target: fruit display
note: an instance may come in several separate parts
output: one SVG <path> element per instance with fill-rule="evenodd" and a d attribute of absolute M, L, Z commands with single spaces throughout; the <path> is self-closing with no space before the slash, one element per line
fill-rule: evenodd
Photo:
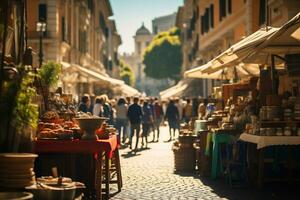
<path fill-rule="evenodd" d="M 61 121 L 61 123 L 55 123 L 43 122 L 39 122 L 38 129 L 37 139 L 72 139 L 78 135 L 79 132 L 80 134 L 80 129 L 77 124 L 72 121 Z"/>
<path fill-rule="evenodd" d="M 44 120 L 48 120 L 59 119 L 60 118 L 57 112 L 53 111 L 49 111 L 45 112 L 42 116 L 43 121 Z"/>

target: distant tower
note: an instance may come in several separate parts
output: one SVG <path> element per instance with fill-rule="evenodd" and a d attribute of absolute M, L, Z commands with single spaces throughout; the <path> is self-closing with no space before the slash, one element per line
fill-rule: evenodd
<path fill-rule="evenodd" d="M 136 78 L 136 85 L 139 86 L 143 85 L 143 78 L 145 77 L 144 70 L 144 66 L 142 62 L 143 60 L 143 54 L 145 49 L 150 43 L 153 37 L 153 36 L 149 30 L 144 26 L 144 23 L 142 23 L 142 25 L 136 32 L 135 37 L 134 35 L 135 45 L 135 53 L 134 51 L 135 56 L 137 59 L 137 66 L 133 66 L 137 69 L 134 69 Z"/>

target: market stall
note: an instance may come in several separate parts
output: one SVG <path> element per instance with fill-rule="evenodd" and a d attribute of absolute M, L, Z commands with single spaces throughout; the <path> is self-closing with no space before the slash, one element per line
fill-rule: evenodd
<path fill-rule="evenodd" d="M 186 77 L 226 79 L 225 70 L 232 68 L 242 62 L 247 72 L 247 65 L 256 67 L 256 73 L 248 73 L 249 77 L 257 76 L 247 81 L 243 80 L 237 83 L 222 85 L 222 96 L 224 100 L 224 106 L 222 112 L 223 116 L 216 118 L 218 111 L 214 111 L 210 117 L 204 118 L 208 124 L 214 117 L 218 127 L 209 127 L 205 138 L 207 143 L 199 142 L 206 147 L 206 155 L 211 155 L 211 177 L 215 178 L 219 175 L 226 174 L 232 184 L 233 178 L 250 177 L 254 174 L 257 180 L 258 186 L 262 186 L 264 181 L 285 180 L 298 180 L 297 172 L 299 165 L 297 153 L 299 149 L 299 122 L 300 118 L 299 77 L 297 66 L 299 62 L 300 45 L 299 28 L 300 13 L 280 28 L 267 27 L 256 32 L 237 43 L 205 65 L 185 72 Z M 199 131 L 196 124 L 193 129 L 200 134 L 205 132 Z M 240 169 L 231 174 L 231 169 Z M 255 144 L 255 150 L 248 147 Z M 238 171 L 240 176 L 234 177 Z M 271 161 L 271 169 L 268 161 Z M 280 159 L 280 156 L 287 159 Z"/>
<path fill-rule="evenodd" d="M 57 167 L 61 174 L 66 175 L 74 180 L 84 182 L 87 188 L 85 192 L 86 195 L 93 195 L 93 191 L 97 192 L 95 198 L 102 199 L 102 182 L 105 186 L 104 189 L 106 199 L 109 199 L 110 195 L 109 185 L 112 183 L 118 183 L 118 191 L 120 191 L 122 186 L 121 171 L 118 149 L 118 143 L 116 133 L 116 129 L 111 126 L 108 126 L 105 122 L 108 118 L 94 116 L 89 113 L 78 112 L 75 105 L 71 94 L 61 94 L 58 93 L 49 95 L 48 108 L 40 118 L 33 151 L 39 155 L 35 168 L 38 176 L 50 175 L 49 172 L 52 167 Z M 111 171 L 116 171 L 117 175 L 117 180 L 111 181 Z M 111 168 L 111 163 L 116 167 Z M 81 169 L 77 168 L 81 165 Z M 105 173 L 102 174 L 103 169 Z M 84 165 L 80 164 L 84 162 Z"/>

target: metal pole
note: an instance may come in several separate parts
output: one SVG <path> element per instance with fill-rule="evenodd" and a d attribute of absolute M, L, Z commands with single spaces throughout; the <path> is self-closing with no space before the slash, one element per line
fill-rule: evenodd
<path fill-rule="evenodd" d="M 43 58 L 43 49 L 41 48 L 43 48 L 42 44 L 43 36 L 43 32 L 41 29 L 40 33 L 39 44 L 40 42 L 39 49 L 39 68 L 43 67 L 42 66 Z"/>

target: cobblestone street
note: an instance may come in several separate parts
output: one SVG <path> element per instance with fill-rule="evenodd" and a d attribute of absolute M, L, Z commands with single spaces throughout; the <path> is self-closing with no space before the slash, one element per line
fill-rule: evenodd
<path fill-rule="evenodd" d="M 113 197 L 112 200 L 131 199 L 143 199 L 147 200 L 158 199 L 211 199 L 215 200 L 222 199 L 232 199 L 236 200 L 253 199 L 298 199 L 293 197 L 291 192 L 289 198 L 284 198 L 288 191 L 280 191 L 281 186 L 279 188 L 280 194 L 274 194 L 273 192 L 279 192 L 274 187 L 270 189 L 266 188 L 263 193 L 252 189 L 231 189 L 228 185 L 225 180 L 220 180 L 214 181 L 207 178 L 201 178 L 195 173 L 175 174 L 173 170 L 174 166 L 172 147 L 172 142 L 163 142 L 169 138 L 167 127 L 161 127 L 162 135 L 159 143 L 149 143 L 149 149 L 140 150 L 134 155 L 128 148 L 121 150 L 121 160 L 123 180 L 123 186 L 122 191 Z M 152 134 L 150 138 L 152 139 Z"/>

